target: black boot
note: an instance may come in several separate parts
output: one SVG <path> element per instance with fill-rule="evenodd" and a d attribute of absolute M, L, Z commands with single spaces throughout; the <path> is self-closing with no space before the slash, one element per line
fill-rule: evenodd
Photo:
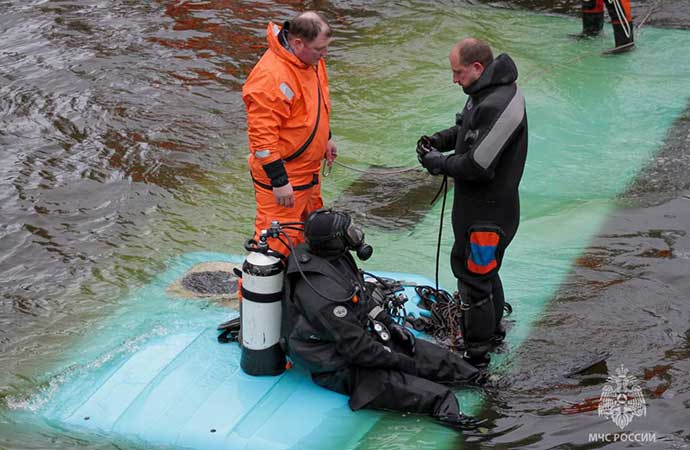
<path fill-rule="evenodd" d="M 505 328 L 501 322 L 497 326 L 493 336 L 491 339 L 493 345 L 498 345 L 502 344 L 504 340 L 506 335 L 506 331 Z"/>
<path fill-rule="evenodd" d="M 473 366 L 479 369 L 486 368 L 489 364 L 491 360 L 490 356 L 488 353 L 489 348 L 484 348 L 480 349 L 476 348 L 470 348 L 464 351 L 463 358 L 464 360 Z"/>

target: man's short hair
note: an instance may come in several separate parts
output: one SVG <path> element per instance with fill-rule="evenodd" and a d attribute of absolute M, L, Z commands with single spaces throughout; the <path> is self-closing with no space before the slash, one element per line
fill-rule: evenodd
<path fill-rule="evenodd" d="M 488 44 L 478 39 L 471 38 L 464 41 L 459 46 L 458 52 L 459 50 L 460 61 L 462 65 L 467 66 L 475 62 L 479 62 L 485 67 L 492 63 L 494 59 L 492 51 Z"/>
<path fill-rule="evenodd" d="M 320 33 L 325 32 L 327 37 L 331 37 L 332 33 L 331 29 L 323 16 L 317 12 L 313 11 L 308 11 L 300 14 L 289 22 L 289 33 L 296 38 L 300 38 L 307 42 L 310 42 L 317 38 Z"/>

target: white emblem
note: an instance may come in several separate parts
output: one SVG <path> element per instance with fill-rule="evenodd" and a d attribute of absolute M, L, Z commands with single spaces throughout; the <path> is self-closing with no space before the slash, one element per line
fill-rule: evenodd
<path fill-rule="evenodd" d="M 341 318 L 345 317 L 347 314 L 347 308 L 343 306 L 337 306 L 333 309 L 333 313 L 336 317 Z"/>
<path fill-rule="evenodd" d="M 473 107 L 473 102 L 471 97 L 469 98 L 468 99 L 465 108 L 467 111 L 471 111 Z"/>
<path fill-rule="evenodd" d="M 284 82 L 282 82 L 279 86 L 279 88 L 289 101 L 293 100 L 294 94 L 294 93 L 290 87 Z"/>
<path fill-rule="evenodd" d="M 610 418 L 621 430 L 630 424 L 634 417 L 646 416 L 646 405 L 642 390 L 634 376 L 628 374 L 628 370 L 621 365 L 616 371 L 616 375 L 608 377 L 609 384 L 604 387 L 601 394 L 598 409 L 598 415 Z"/>

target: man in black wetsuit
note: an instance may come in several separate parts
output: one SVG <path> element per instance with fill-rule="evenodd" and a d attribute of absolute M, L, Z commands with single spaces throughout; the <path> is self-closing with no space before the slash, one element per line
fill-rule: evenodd
<path fill-rule="evenodd" d="M 506 335 L 501 324 L 505 302 L 502 284 L 498 273 L 504 252 L 517 231 L 520 213 L 518 188 L 523 172 L 527 151 L 527 122 L 524 98 L 516 84 L 517 70 L 514 61 L 504 53 L 494 59 L 490 47 L 480 40 L 469 38 L 456 43 L 449 56 L 454 83 L 460 85 L 469 97 L 462 112 L 456 115 L 456 125 L 420 139 L 416 145 L 419 162 L 433 175 L 446 175 L 453 178 L 455 186 L 452 219 L 455 240 L 451 255 L 451 267 L 458 281 L 458 288 L 463 302 L 461 328 L 466 349 L 465 358 L 475 366 L 483 366 L 489 363 L 488 351 Z M 441 152 L 455 151 L 448 156 Z"/>
<path fill-rule="evenodd" d="M 362 260 L 371 255 L 371 247 L 364 243 L 364 235 L 346 213 L 323 209 L 312 213 L 305 223 L 305 242 L 296 247 L 289 257 L 287 269 L 282 341 L 292 361 L 308 368 L 314 382 L 328 389 L 350 396 L 349 405 L 354 410 L 365 408 L 384 409 L 429 414 L 446 425 L 458 428 L 475 427 L 477 422 L 461 413 L 457 398 L 449 388 L 440 384 L 461 385 L 479 382 L 478 370 L 466 362 L 462 357 L 428 341 L 418 339 L 405 327 L 396 323 L 373 296 L 371 287 L 367 287 L 350 251 L 355 251 Z"/>

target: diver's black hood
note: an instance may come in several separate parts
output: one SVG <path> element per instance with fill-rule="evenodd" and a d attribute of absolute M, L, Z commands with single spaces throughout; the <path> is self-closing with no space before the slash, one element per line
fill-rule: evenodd
<path fill-rule="evenodd" d="M 466 94 L 471 96 L 476 95 L 486 88 L 494 86 L 511 84 L 516 81 L 518 76 L 517 68 L 511 57 L 506 54 L 500 54 L 494 61 L 485 68 L 481 76 L 471 86 L 462 89 Z"/>

